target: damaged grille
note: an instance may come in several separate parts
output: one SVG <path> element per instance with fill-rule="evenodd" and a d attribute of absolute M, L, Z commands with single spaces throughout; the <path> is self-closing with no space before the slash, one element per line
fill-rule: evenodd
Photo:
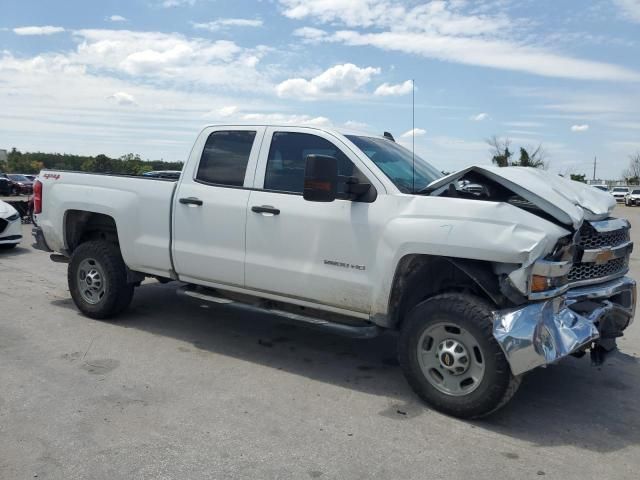
<path fill-rule="evenodd" d="M 0 233 L 2 233 L 4 231 L 8 224 L 8 221 L 0 218 Z"/>
<path fill-rule="evenodd" d="M 568 275 L 569 282 L 585 280 L 610 276 L 625 270 L 627 267 L 627 258 L 617 258 L 619 259 L 612 260 L 604 264 L 586 263 L 579 263 L 574 265 L 571 269 Z"/>
<path fill-rule="evenodd" d="M 584 249 L 593 249 L 607 246 L 612 247 L 616 247 L 630 240 L 629 229 L 622 229 L 609 232 L 600 233 L 589 223 L 586 221 L 580 229 L 578 245 Z"/>
<path fill-rule="evenodd" d="M 577 246 L 583 250 L 589 250 L 610 248 L 614 248 L 629 242 L 630 238 L 630 233 L 628 228 L 623 228 L 611 231 L 603 232 L 598 232 L 589 222 L 585 222 L 580 230 Z M 622 274 L 628 269 L 629 261 L 629 254 L 626 257 L 613 259 L 605 263 L 591 263 L 587 262 L 575 263 L 568 274 L 568 278 L 569 282 L 577 282 L 602 278 L 613 276 L 617 274 Z"/>

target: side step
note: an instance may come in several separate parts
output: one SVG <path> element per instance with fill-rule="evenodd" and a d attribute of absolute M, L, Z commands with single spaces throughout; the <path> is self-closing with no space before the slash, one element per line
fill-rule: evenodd
<path fill-rule="evenodd" d="M 384 330 L 375 325 L 365 324 L 358 326 L 335 322 L 324 319 L 313 317 L 266 306 L 261 306 L 240 302 L 223 296 L 212 290 L 195 289 L 189 285 L 181 286 L 177 291 L 178 295 L 185 296 L 222 305 L 249 313 L 270 314 L 280 317 L 284 320 L 314 328 L 353 338 L 366 339 L 378 336 Z"/>

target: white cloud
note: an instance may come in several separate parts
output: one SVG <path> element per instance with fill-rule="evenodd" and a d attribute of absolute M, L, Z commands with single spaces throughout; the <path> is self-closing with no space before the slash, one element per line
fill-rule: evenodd
<path fill-rule="evenodd" d="M 207 86 L 215 85 L 237 90 L 266 91 L 271 88 L 270 82 L 255 69 L 266 50 L 259 48 L 251 50 L 242 48 L 233 42 L 225 40 L 212 41 L 199 38 L 190 38 L 175 33 L 169 34 L 157 32 L 140 32 L 125 30 L 105 30 L 80 30 L 74 32 L 74 37 L 79 43 L 76 51 L 66 54 L 65 58 L 73 64 L 80 65 L 96 73 L 129 76 L 139 82 L 158 82 Z"/>
<path fill-rule="evenodd" d="M 468 118 L 473 121 L 480 122 L 486 120 L 490 118 L 488 113 L 483 112 L 476 115 L 472 115 L 472 116 Z"/>
<path fill-rule="evenodd" d="M 377 87 L 373 95 L 382 96 L 396 96 L 408 94 L 412 92 L 413 85 L 411 80 L 406 80 L 405 82 L 398 84 L 394 84 L 384 83 Z"/>
<path fill-rule="evenodd" d="M 284 15 L 296 19 L 310 18 L 333 25 L 344 25 L 352 29 L 339 31 L 322 37 L 323 41 L 341 42 L 353 46 L 372 46 L 384 50 L 408 53 L 444 61 L 476 66 L 523 72 L 541 76 L 587 80 L 640 81 L 640 72 L 612 64 L 575 58 L 540 47 L 533 37 L 526 35 L 526 29 L 516 29 L 520 22 L 503 14 L 489 15 L 465 12 L 474 2 L 457 1 L 453 2 L 434 1 L 412 7 L 388 0 L 281 0 Z M 359 31 L 354 28 L 367 29 Z"/>
<path fill-rule="evenodd" d="M 332 123 L 327 117 L 319 116 L 314 117 L 307 115 L 292 114 L 270 113 L 244 113 L 238 117 L 241 121 L 249 123 L 266 124 L 271 124 L 275 125 L 280 124 L 289 124 L 315 126 L 322 126 L 327 127 L 332 125 Z"/>
<path fill-rule="evenodd" d="M 120 15 L 112 15 L 107 18 L 107 19 L 112 22 L 126 22 L 127 20 L 126 18 Z"/>
<path fill-rule="evenodd" d="M 135 105 L 136 103 L 134 96 L 126 92 L 121 91 L 113 94 L 106 98 L 120 105 Z"/>
<path fill-rule="evenodd" d="M 571 131 L 574 132 L 584 132 L 588 130 L 589 129 L 589 125 L 587 124 L 582 124 L 578 125 L 575 125 L 571 126 Z"/>
<path fill-rule="evenodd" d="M 401 138 L 409 138 L 414 136 L 416 137 L 423 136 L 426 134 L 426 130 L 419 128 L 415 128 L 413 129 L 408 131 L 401 134 Z"/>
<path fill-rule="evenodd" d="M 223 120 L 226 122 L 236 122 L 239 124 L 256 124 L 279 125 L 331 126 L 332 122 L 327 117 L 321 116 L 313 116 L 305 114 L 288 114 L 277 112 L 252 112 L 238 105 L 226 105 L 214 110 L 212 110 L 202 115 L 205 118 L 216 120 Z"/>
<path fill-rule="evenodd" d="M 238 106 L 234 105 L 229 105 L 221 108 L 217 110 L 217 114 L 222 117 L 228 117 L 233 115 L 239 110 Z"/>
<path fill-rule="evenodd" d="M 17 27 L 12 30 L 16 35 L 26 36 L 49 35 L 66 31 L 63 27 L 51 26 L 25 26 L 23 27 Z"/>
<path fill-rule="evenodd" d="M 220 30 L 227 27 L 260 27 L 263 25 L 263 21 L 259 19 L 230 18 L 229 18 L 222 18 L 214 21 L 203 23 L 194 23 L 192 24 L 194 28 L 207 30 L 212 32 Z"/>
<path fill-rule="evenodd" d="M 193 6 L 196 2 L 198 0 L 163 0 L 160 5 L 164 8 L 168 8 L 184 6 Z"/>
<path fill-rule="evenodd" d="M 314 43 L 312 42 L 317 42 L 325 38 L 327 34 L 324 30 L 312 27 L 302 27 L 294 30 L 293 34 L 304 39 L 304 41 Z"/>
<path fill-rule="evenodd" d="M 121 74 L 112 75 L 108 72 L 79 64 L 75 55 L 48 54 L 29 58 L 16 58 L 9 53 L 0 51 L 0 95 L 3 113 L 0 117 L 0 144 L 15 146 L 21 150 L 60 151 L 81 154 L 105 154 L 116 157 L 129 152 L 141 153 L 143 157 L 171 160 L 182 160 L 187 157 L 196 134 L 202 126 L 204 113 L 233 105 L 253 111 L 274 111 L 275 105 L 255 95 L 224 93 L 220 88 L 184 88 L 179 84 L 155 81 L 146 83 L 138 77 L 131 77 Z M 128 94 L 135 103 L 135 107 L 118 105 L 118 101 L 128 101 L 120 92 Z M 105 108 L 106 102 L 114 104 L 112 108 Z"/>
<path fill-rule="evenodd" d="M 359 130 L 364 130 L 369 129 L 369 125 L 367 123 L 356 121 L 349 120 L 349 121 L 344 122 L 343 126 L 346 128 L 350 129 Z"/>
<path fill-rule="evenodd" d="M 522 128 L 534 128 L 541 127 L 544 125 L 540 122 L 530 121 L 512 121 L 508 122 L 504 122 L 505 125 L 513 127 Z"/>
<path fill-rule="evenodd" d="M 319 75 L 308 80 L 303 78 L 292 78 L 284 81 L 276 86 L 276 92 L 279 97 L 289 97 L 305 99 L 314 99 L 323 96 L 348 96 L 353 94 L 370 82 L 373 76 L 380 73 L 380 69 L 372 67 L 361 68 L 353 64 L 347 63 L 348 64 L 335 65 Z"/>
<path fill-rule="evenodd" d="M 541 76 L 587 80 L 640 81 L 640 73 L 615 65 L 558 55 L 535 47 L 524 46 L 499 39 L 494 40 L 459 36 L 443 36 L 423 33 L 405 32 L 359 33 L 355 31 L 340 31 L 335 34 L 335 39 L 352 46 L 373 46 L 381 49 L 415 54 L 435 59 L 477 66 L 524 72 Z"/>
<path fill-rule="evenodd" d="M 614 4 L 620 9 L 625 17 L 634 22 L 640 23 L 640 0 L 613 0 Z"/>

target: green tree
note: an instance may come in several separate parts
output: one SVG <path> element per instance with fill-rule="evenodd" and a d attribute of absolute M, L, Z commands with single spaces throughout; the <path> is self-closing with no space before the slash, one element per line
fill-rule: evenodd
<path fill-rule="evenodd" d="M 529 154 L 528 150 L 520 146 L 520 157 L 518 162 L 511 165 L 516 166 L 537 168 L 541 168 L 545 169 L 546 165 L 544 161 L 545 154 L 541 144 L 530 154 Z"/>
<path fill-rule="evenodd" d="M 627 169 L 623 173 L 623 178 L 626 180 L 627 184 L 633 185 L 637 185 L 639 183 L 638 180 L 640 177 L 640 150 L 634 154 L 629 156 L 629 165 Z"/>
<path fill-rule="evenodd" d="M 0 164 L 0 171 L 5 171 L 11 173 L 37 173 L 42 169 L 65 170 L 105 173 L 116 173 L 132 175 L 140 175 L 148 171 L 159 170 L 182 170 L 183 162 L 167 162 L 160 160 L 147 161 L 142 159 L 140 155 L 131 153 L 116 159 L 100 154 L 94 157 L 55 153 L 33 152 L 21 152 L 14 147 L 7 155 L 7 161 Z"/>
<path fill-rule="evenodd" d="M 487 142 L 491 148 L 490 151 L 492 154 L 492 163 L 496 164 L 499 167 L 506 167 L 511 165 L 510 160 L 512 153 L 509 149 L 511 144 L 511 140 L 507 138 L 505 139 L 500 139 L 495 135 L 487 140 Z"/>
<path fill-rule="evenodd" d="M 102 154 L 100 154 L 95 157 L 95 161 L 94 166 L 96 172 L 104 173 L 112 171 L 112 164 L 113 160 Z"/>
<path fill-rule="evenodd" d="M 512 160 L 513 153 L 510 149 L 512 141 L 508 138 L 502 139 L 494 135 L 490 138 L 486 140 L 487 144 L 491 147 L 490 150 L 492 163 L 500 167 L 518 166 L 547 169 L 547 164 L 545 161 L 546 153 L 540 143 L 536 148 L 530 147 L 520 147 L 520 158 L 516 161 Z"/>
<path fill-rule="evenodd" d="M 586 175 L 584 174 L 570 174 L 570 179 L 574 181 L 583 182 L 581 183 L 586 183 Z"/>

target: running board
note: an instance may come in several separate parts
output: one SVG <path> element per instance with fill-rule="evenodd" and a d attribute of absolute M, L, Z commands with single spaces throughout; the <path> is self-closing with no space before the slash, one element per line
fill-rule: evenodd
<path fill-rule="evenodd" d="M 321 330 L 332 332 L 347 337 L 364 339 L 376 337 L 384 330 L 375 325 L 368 324 L 361 326 L 350 325 L 290 312 L 275 308 L 263 307 L 256 305 L 240 302 L 219 295 L 212 291 L 197 290 L 188 285 L 180 287 L 177 291 L 178 295 L 185 296 L 226 306 L 227 307 L 251 313 L 268 314 L 276 315 L 286 321 L 292 322 Z"/>

